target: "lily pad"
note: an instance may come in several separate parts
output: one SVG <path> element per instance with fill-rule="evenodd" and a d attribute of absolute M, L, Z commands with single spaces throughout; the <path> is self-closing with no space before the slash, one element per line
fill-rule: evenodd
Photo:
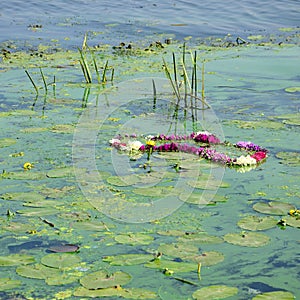
<path fill-rule="evenodd" d="M 243 232 L 241 233 L 229 233 L 224 236 L 224 240 L 229 243 L 236 245 L 238 245 L 248 247 L 258 247 L 263 246 L 269 243 L 270 239 L 268 236 L 261 233 L 251 232 Z"/>
<path fill-rule="evenodd" d="M 189 198 L 185 200 L 185 196 L 184 195 L 180 195 L 179 199 L 182 200 L 187 203 L 199 205 L 213 205 L 217 203 L 218 202 L 225 202 L 227 201 L 227 197 L 220 195 L 212 195 L 214 194 L 209 195 L 200 193 L 193 192 L 189 197 Z"/>
<path fill-rule="evenodd" d="M 195 181 L 189 181 L 188 183 L 191 187 L 206 190 L 214 190 L 220 188 L 227 188 L 231 185 L 230 184 L 223 181 L 221 181 L 211 178 L 208 179 L 200 180 L 199 179 Z"/>
<path fill-rule="evenodd" d="M 8 278 L 0 278 L 0 291 L 11 290 L 9 289 L 14 289 L 20 286 L 23 283 L 19 280 L 15 280 Z"/>
<path fill-rule="evenodd" d="M 244 229 L 253 231 L 260 230 L 264 230 L 269 229 L 276 226 L 278 221 L 278 220 L 273 217 L 269 216 L 265 217 L 251 216 L 247 216 L 239 221 L 237 224 L 240 227 Z"/>
<path fill-rule="evenodd" d="M 3 138 L 1 139 L 0 140 L 0 148 L 8 147 L 16 143 L 16 140 L 12 138 Z"/>
<path fill-rule="evenodd" d="M 296 86 L 298 87 L 289 87 L 285 89 L 286 92 L 291 93 L 300 92 L 300 86 Z"/>
<path fill-rule="evenodd" d="M 60 269 L 71 267 L 72 267 L 77 264 L 80 263 L 81 260 L 79 256 L 73 254 L 67 253 L 51 253 L 53 254 L 49 254 L 41 258 L 41 263 L 46 266 L 48 267 Z"/>
<path fill-rule="evenodd" d="M 45 279 L 51 277 L 55 277 L 60 275 L 60 271 L 58 269 L 52 268 L 47 267 L 41 264 L 36 264 L 32 265 L 24 266 L 19 266 L 16 270 L 17 274 L 18 274 L 21 276 L 29 278 L 41 279 Z"/>
<path fill-rule="evenodd" d="M 80 279 L 80 281 L 81 285 L 88 289 L 101 289 L 108 288 L 116 286 L 123 285 L 127 284 L 131 279 L 131 275 L 127 273 L 119 271 L 116 272 L 112 274 L 110 274 L 103 270 L 102 270 L 88 274 Z"/>
<path fill-rule="evenodd" d="M 280 159 L 281 159 L 281 163 L 282 163 L 289 166 L 300 166 L 300 152 L 277 152 L 275 156 Z"/>
<path fill-rule="evenodd" d="M 145 267 L 157 269 L 159 269 L 163 271 L 167 269 L 172 271 L 176 273 L 181 273 L 188 272 L 197 271 L 197 264 L 193 263 L 181 262 L 172 261 L 164 260 L 159 259 L 161 260 L 155 260 L 146 264 L 145 263 Z"/>
<path fill-rule="evenodd" d="M 37 201 L 42 201 L 46 198 L 38 193 L 32 192 L 14 192 L 12 193 L 6 193 L 1 195 L 0 198 L 1 198 L 5 200 L 30 201 L 30 202 Z"/>
<path fill-rule="evenodd" d="M 198 290 L 193 293 L 193 299 L 204 300 L 224 299 L 236 295 L 238 292 L 238 288 L 234 287 L 231 287 L 223 285 L 211 285 L 213 286 L 204 287 Z"/>
<path fill-rule="evenodd" d="M 125 289 L 123 294 L 121 296 L 127 299 L 157 299 L 157 297 L 158 297 L 156 293 L 152 291 L 140 288 L 127 288 L 129 289 Z"/>
<path fill-rule="evenodd" d="M 23 254 L 13 254 L 5 256 L 0 256 L 0 266 L 10 266 L 25 265 L 33 263 L 35 260 L 33 256 Z"/>
<path fill-rule="evenodd" d="M 294 227 L 300 228 L 300 218 L 298 217 L 289 216 L 285 217 L 286 224 L 289 226 Z"/>
<path fill-rule="evenodd" d="M 199 248 L 195 246 L 182 243 L 178 243 L 176 244 L 163 244 L 159 246 L 158 251 L 160 252 L 164 255 L 181 258 L 183 259 L 189 256 L 199 254 Z"/>
<path fill-rule="evenodd" d="M 70 274 L 65 273 L 62 273 L 58 274 L 56 276 L 50 277 L 45 278 L 45 282 L 49 285 L 54 286 L 61 285 L 65 285 L 70 284 L 74 282 L 78 281 L 78 276 Z"/>
<path fill-rule="evenodd" d="M 157 197 L 168 195 L 175 193 L 175 189 L 173 187 L 161 186 L 152 186 L 154 187 L 139 188 L 133 189 L 133 193 L 140 195 L 146 196 Z"/>
<path fill-rule="evenodd" d="M 70 177 L 74 176 L 74 168 L 72 167 L 64 167 L 62 168 L 58 168 L 51 170 L 47 172 L 47 177 L 52 178 L 57 178 Z"/>
<path fill-rule="evenodd" d="M 52 252 L 59 253 L 71 253 L 78 252 L 79 248 L 79 246 L 77 245 L 69 244 L 65 244 L 63 245 L 59 245 L 50 247 L 48 250 Z"/>
<path fill-rule="evenodd" d="M 222 243 L 223 241 L 223 239 L 219 237 L 210 235 L 204 232 L 200 232 L 198 233 L 193 233 L 187 234 L 183 236 L 178 238 L 178 242 L 185 243 L 190 243 L 188 242 L 195 244 L 195 243 L 204 244 L 215 244 Z"/>
<path fill-rule="evenodd" d="M 3 179 L 4 178 L 16 180 L 39 180 L 45 178 L 45 174 L 41 172 L 38 172 L 30 170 L 31 171 L 27 171 L 11 172 L 2 174 Z"/>
<path fill-rule="evenodd" d="M 187 234 L 185 231 L 173 229 L 169 229 L 171 230 L 161 231 L 156 232 L 160 235 L 167 236 L 183 236 Z"/>
<path fill-rule="evenodd" d="M 68 124 L 60 124 L 53 126 L 51 129 L 52 132 L 59 133 L 64 133 L 68 134 L 69 133 L 73 133 L 74 129 L 74 125 Z"/>
<path fill-rule="evenodd" d="M 253 205 L 253 209 L 261 213 L 275 215 L 286 215 L 288 211 L 289 211 L 296 208 L 295 207 L 289 203 L 279 202 L 271 201 L 273 202 L 259 202 Z"/>
<path fill-rule="evenodd" d="M 141 233 L 130 233 L 128 234 L 123 234 L 115 236 L 115 241 L 122 244 L 139 245 L 147 245 L 151 243 L 154 239 L 152 236 Z"/>
<path fill-rule="evenodd" d="M 103 261 L 108 262 L 112 265 L 118 265 L 122 266 L 135 265 L 142 264 L 148 262 L 153 259 L 153 255 L 149 254 L 120 254 L 122 255 L 109 256 L 105 256 L 103 259 Z"/>
<path fill-rule="evenodd" d="M 271 292 L 267 292 L 262 294 L 256 295 L 256 296 L 251 299 L 253 300 L 292 300 L 296 299 L 294 295 L 292 293 L 284 291 L 275 291 Z"/>
<path fill-rule="evenodd" d="M 9 222 L 9 224 L 2 224 L 1 227 L 4 230 L 16 233 L 25 233 L 31 231 L 35 229 L 34 225 L 30 224 L 23 223 L 17 222 Z"/>
<path fill-rule="evenodd" d="M 29 216 L 27 217 L 33 216 L 37 216 L 41 217 L 42 216 L 46 216 L 50 215 L 57 214 L 58 210 L 52 207 L 35 207 L 37 208 L 26 209 L 18 210 L 17 213 L 22 215 L 25 216 Z"/>
<path fill-rule="evenodd" d="M 74 296 L 81 297 L 101 298 L 102 297 L 122 297 L 124 293 L 124 289 L 118 286 L 116 287 L 102 288 L 100 289 L 92 290 L 82 287 L 77 288 L 74 292 Z"/>

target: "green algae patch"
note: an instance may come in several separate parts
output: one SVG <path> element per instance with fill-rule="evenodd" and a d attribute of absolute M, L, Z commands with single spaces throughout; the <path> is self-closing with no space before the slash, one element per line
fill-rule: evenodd
<path fill-rule="evenodd" d="M 253 232 L 243 232 L 239 233 L 229 233 L 224 236 L 224 240 L 229 243 L 232 244 L 247 247 L 260 247 L 265 245 L 269 243 L 270 239 L 267 235 L 259 233 Z"/>
<path fill-rule="evenodd" d="M 35 262 L 35 258 L 33 256 L 24 254 L 13 254 L 5 256 L 0 256 L 0 266 L 9 266 L 26 265 Z"/>
<path fill-rule="evenodd" d="M 205 300 L 224 299 L 234 296 L 238 293 L 238 288 L 234 287 L 231 287 L 223 285 L 214 285 L 212 286 L 204 287 L 198 290 L 193 293 L 193 299 L 201 300 Z"/>
<path fill-rule="evenodd" d="M 102 289 L 109 288 L 121 285 L 125 285 L 131 281 L 131 275 L 125 272 L 118 271 L 114 273 L 108 273 L 107 271 L 101 270 L 86 275 L 80 279 L 80 284 L 84 287 L 90 290 Z"/>
<path fill-rule="evenodd" d="M 270 229 L 276 226 L 278 222 L 278 220 L 273 217 L 269 216 L 265 217 L 252 216 L 248 216 L 244 218 L 243 218 L 239 221 L 238 221 L 237 225 L 243 229 L 253 231 Z"/>

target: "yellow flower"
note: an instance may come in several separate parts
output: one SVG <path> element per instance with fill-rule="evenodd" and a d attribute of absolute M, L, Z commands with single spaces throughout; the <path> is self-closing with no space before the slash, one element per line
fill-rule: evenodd
<path fill-rule="evenodd" d="M 155 141 L 151 140 L 150 140 L 146 141 L 146 143 L 147 145 L 152 147 L 155 146 Z"/>
<path fill-rule="evenodd" d="M 289 215 L 294 215 L 295 212 L 297 212 L 293 209 L 292 208 L 289 212 Z"/>
<path fill-rule="evenodd" d="M 26 164 L 25 162 L 23 166 L 24 170 L 29 170 L 33 168 L 33 164 L 29 163 L 31 162 L 26 162 Z"/>

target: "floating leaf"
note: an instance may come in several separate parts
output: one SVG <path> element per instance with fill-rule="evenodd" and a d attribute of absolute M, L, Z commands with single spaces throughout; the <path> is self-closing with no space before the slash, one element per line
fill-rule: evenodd
<path fill-rule="evenodd" d="M 265 217 L 251 216 L 247 216 L 239 221 L 237 224 L 240 227 L 244 229 L 253 231 L 258 230 L 265 230 L 276 226 L 278 221 L 278 220 L 273 217 L 269 216 Z"/>
<path fill-rule="evenodd" d="M 272 292 L 268 292 L 261 294 L 258 295 L 252 298 L 252 300 L 293 300 L 297 298 L 292 294 L 292 293 L 284 291 L 274 291 Z"/>
<path fill-rule="evenodd" d="M 223 241 L 223 239 L 219 237 L 210 235 L 204 232 L 200 232 L 196 233 L 190 233 L 178 238 L 178 242 L 185 243 L 192 242 L 193 244 L 197 243 L 202 244 L 209 244 L 222 243 Z"/>
<path fill-rule="evenodd" d="M 155 257 L 152 256 L 154 255 L 148 254 L 122 254 L 124 255 L 106 256 L 103 259 L 103 261 L 108 262 L 112 265 L 119 265 L 123 266 L 134 265 L 142 264 L 148 262 Z"/>
<path fill-rule="evenodd" d="M 270 240 L 270 238 L 266 235 L 260 233 L 252 232 L 246 232 L 242 233 L 229 233 L 224 236 L 224 240 L 229 243 L 242 246 L 251 247 L 258 247 L 266 245 Z"/>
<path fill-rule="evenodd" d="M 128 234 L 123 234 L 115 236 L 115 241 L 122 244 L 139 245 L 147 245 L 151 243 L 154 239 L 153 237 L 142 233 L 130 233 Z"/>
<path fill-rule="evenodd" d="M 3 178 L 11 179 L 16 180 L 38 180 L 43 179 L 45 178 L 45 174 L 40 172 L 32 171 L 34 170 L 26 171 L 22 170 L 24 171 L 16 172 L 11 172 L 3 174 L 2 175 Z"/>
<path fill-rule="evenodd" d="M 59 245 L 50 247 L 48 250 L 52 252 L 61 253 L 71 253 L 78 252 L 79 248 L 79 246 L 77 245 L 69 244 L 65 244 L 63 245 Z"/>
<path fill-rule="evenodd" d="M 45 279 L 51 277 L 55 277 L 60 275 L 60 271 L 58 269 L 52 268 L 47 267 L 41 264 L 34 264 L 36 265 L 21 266 L 16 269 L 17 274 L 18 274 L 21 276 L 29 278 L 41 279 Z"/>
<path fill-rule="evenodd" d="M 25 216 L 46 216 L 50 215 L 57 214 L 58 211 L 55 208 L 51 207 L 39 207 L 35 208 L 27 209 L 18 210 L 17 213 L 22 215 Z"/>
<path fill-rule="evenodd" d="M 169 236 L 183 236 L 187 234 L 187 232 L 181 230 L 171 229 L 172 230 L 160 231 L 156 232 L 160 235 Z"/>
<path fill-rule="evenodd" d="M 253 209 L 261 213 L 275 215 L 286 215 L 288 211 L 289 211 L 296 208 L 292 205 L 287 203 L 282 202 L 278 202 L 272 201 L 274 202 L 259 202 L 253 205 Z"/>
<path fill-rule="evenodd" d="M 5 256 L 0 256 L 0 266 L 13 266 L 30 264 L 34 262 L 35 260 L 33 256 L 23 254 L 13 254 Z"/>
<path fill-rule="evenodd" d="M 299 86 L 297 87 L 289 87 L 285 89 L 286 92 L 291 93 L 300 92 L 300 87 Z"/>
<path fill-rule="evenodd" d="M 51 170 L 47 172 L 47 177 L 53 178 L 57 178 L 70 177 L 74 176 L 74 168 L 72 167 L 64 167 L 62 168 L 58 168 Z"/>
<path fill-rule="evenodd" d="M 290 166 L 300 166 L 300 152 L 277 152 L 275 156 L 280 159 L 282 163 L 287 165 Z"/>
<path fill-rule="evenodd" d="M 206 190 L 214 190 L 220 188 L 227 188 L 231 185 L 230 184 L 223 181 L 216 180 L 212 178 L 210 178 L 206 180 L 199 180 L 199 179 L 195 181 L 189 181 L 188 183 L 191 187 Z"/>
<path fill-rule="evenodd" d="M 103 270 L 102 270 L 88 274 L 80 279 L 80 282 L 85 288 L 94 290 L 95 289 L 102 289 L 127 284 L 131 279 L 131 275 L 127 273 L 119 271 L 116 272 L 112 274 L 110 274 Z"/>
<path fill-rule="evenodd" d="M 41 263 L 46 266 L 54 268 L 61 269 L 65 268 L 72 267 L 80 262 L 81 260 L 79 256 L 73 254 L 61 253 L 63 254 L 57 253 L 51 253 L 53 254 L 49 254 L 41 258 Z"/>
<path fill-rule="evenodd" d="M 108 183 L 117 186 L 130 186 L 135 184 L 139 182 L 139 177 L 136 175 L 129 175 L 125 176 L 111 176 L 106 179 Z"/>
<path fill-rule="evenodd" d="M 170 270 L 171 270 L 176 273 L 186 272 L 197 271 L 197 267 L 198 267 L 197 263 L 193 263 L 181 262 L 171 261 L 165 260 L 159 259 L 161 260 L 155 260 L 146 264 L 145 263 L 145 267 L 157 269 L 159 269 L 163 271 L 167 269 Z"/>
<path fill-rule="evenodd" d="M 123 296 L 124 292 L 122 288 L 118 286 L 117 287 L 113 287 L 97 289 L 98 290 L 92 290 L 82 287 L 77 288 L 74 292 L 74 296 L 81 297 L 90 297 L 94 298 L 109 297 L 119 297 Z"/>
<path fill-rule="evenodd" d="M 53 285 L 57 286 L 58 285 L 63 285 L 70 284 L 74 282 L 78 281 L 78 276 L 74 275 L 72 275 L 65 273 L 61 273 L 59 274 L 55 275 L 57 276 L 49 277 L 45 278 L 45 282 L 49 285 L 53 286 Z"/>
<path fill-rule="evenodd" d="M 300 228 L 300 219 L 298 215 L 298 217 L 288 216 L 283 219 L 287 222 L 286 223 L 288 226 Z"/>
<path fill-rule="evenodd" d="M 34 225 L 30 224 L 23 223 L 17 222 L 9 222 L 9 224 L 5 225 L 4 224 L 2 225 L 1 226 L 2 229 L 5 230 L 16 233 L 23 233 L 31 231 L 35 229 Z"/>
<path fill-rule="evenodd" d="M 16 143 L 16 140 L 12 138 L 3 138 L 1 139 L 0 140 L 0 148 L 8 147 Z"/>
<path fill-rule="evenodd" d="M 182 258 L 183 259 L 187 257 L 188 256 L 199 254 L 199 250 L 198 247 L 192 245 L 188 245 L 183 243 L 179 243 L 175 244 L 163 244 L 159 246 L 158 251 L 166 255 L 174 257 Z"/>
<path fill-rule="evenodd" d="M 51 129 L 52 132 L 59 133 L 64 133 L 68 134 L 69 133 L 73 133 L 74 129 L 74 125 L 70 124 L 60 124 L 53 126 Z"/>
<path fill-rule="evenodd" d="M 231 287 L 223 285 L 211 285 L 213 286 L 204 287 L 196 291 L 192 295 L 194 299 L 203 300 L 223 299 L 225 299 L 232 296 L 237 294 L 239 290 L 235 287 Z"/>
<path fill-rule="evenodd" d="M 14 200 L 35 202 L 36 201 L 41 201 L 45 200 L 45 197 L 38 193 L 32 192 L 15 192 L 11 193 L 6 193 L 1 195 L 0 198 L 4 199 L 5 200 Z"/>
<path fill-rule="evenodd" d="M 154 187 L 137 188 L 133 189 L 133 193 L 140 195 L 155 197 L 157 197 L 169 195 L 175 193 L 176 193 L 176 191 L 173 187 L 169 186 L 152 186 Z"/>
<path fill-rule="evenodd" d="M 11 290 L 9 289 L 14 289 L 20 286 L 23 283 L 19 280 L 15 280 L 8 278 L 0 278 L 0 291 Z"/>
<path fill-rule="evenodd" d="M 127 299 L 157 299 L 157 295 L 155 292 L 140 288 L 129 288 L 124 290 L 123 289 L 124 293 L 121 296 Z"/>
<path fill-rule="evenodd" d="M 225 202 L 227 201 L 227 197 L 221 195 L 207 194 L 203 195 L 202 193 L 198 193 L 194 192 L 188 197 L 189 198 L 185 200 L 186 196 L 184 195 L 180 195 L 179 199 L 187 203 L 199 205 L 212 205 L 218 202 Z"/>
<path fill-rule="evenodd" d="M 109 228 L 113 227 L 113 225 L 109 225 L 109 227 L 105 224 L 98 221 L 83 221 L 81 222 L 77 222 L 72 224 L 72 227 L 76 229 L 91 231 L 109 231 Z"/>

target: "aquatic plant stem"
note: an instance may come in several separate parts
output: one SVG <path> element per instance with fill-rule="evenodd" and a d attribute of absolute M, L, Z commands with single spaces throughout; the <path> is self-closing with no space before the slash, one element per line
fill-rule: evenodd
<path fill-rule="evenodd" d="M 27 70 L 25 70 L 25 72 L 29 78 L 35 90 L 37 95 L 39 94 L 38 88 L 34 82 L 32 78 Z"/>

